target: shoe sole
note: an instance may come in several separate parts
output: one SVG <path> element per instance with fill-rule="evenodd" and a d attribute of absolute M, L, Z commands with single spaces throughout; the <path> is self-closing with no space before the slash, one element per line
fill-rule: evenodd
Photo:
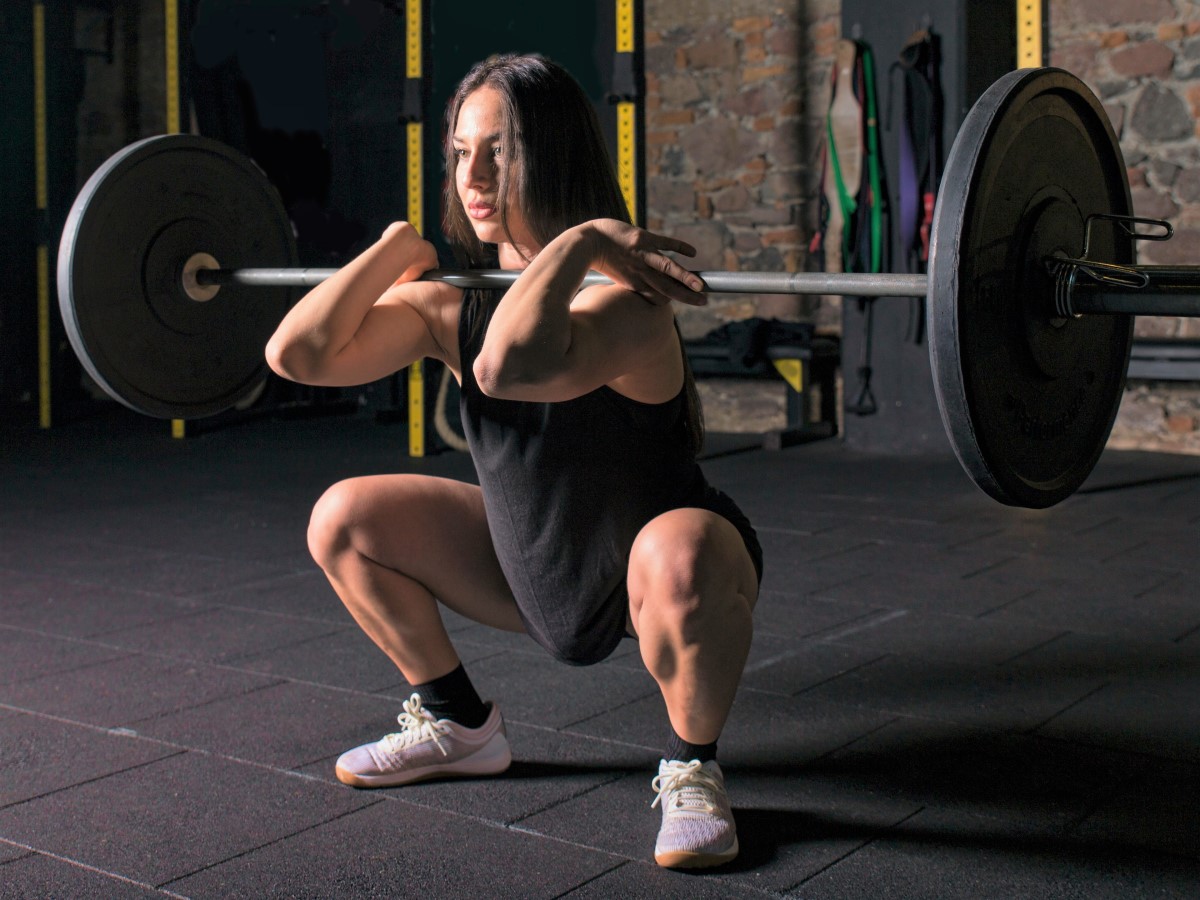
<path fill-rule="evenodd" d="M 415 769 L 380 775 L 363 775 L 335 766 L 335 774 L 339 781 L 350 786 L 365 788 L 376 788 L 396 786 L 440 778 L 483 776 L 503 773 L 511 764 L 511 751 L 504 736 L 497 734 L 479 750 L 470 756 L 452 763 L 427 766 Z"/>
<path fill-rule="evenodd" d="M 656 853 L 655 860 L 660 867 L 669 868 L 708 868 L 722 865 L 731 861 L 738 855 L 739 846 L 735 835 L 733 844 L 730 849 L 719 853 L 712 853 L 685 851 L 677 851 L 661 853 Z"/>

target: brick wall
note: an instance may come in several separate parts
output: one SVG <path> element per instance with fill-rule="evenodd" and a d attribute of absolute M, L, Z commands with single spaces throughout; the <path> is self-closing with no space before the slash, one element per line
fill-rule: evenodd
<path fill-rule="evenodd" d="M 816 213 L 813 205 L 819 174 L 815 167 L 819 152 L 816 123 L 827 101 L 825 86 L 840 7 L 836 0 L 786 5 L 746 0 L 647 0 L 645 7 L 646 65 L 646 161 L 648 225 L 689 241 L 699 250 L 693 267 L 742 271 L 803 270 Z M 704 310 L 681 310 L 681 325 L 688 336 L 703 333 L 725 321 L 760 315 L 806 320 L 817 315 L 820 301 L 813 297 L 718 297 Z"/>
<path fill-rule="evenodd" d="M 1050 0 L 1050 62 L 1076 73 L 1100 96 L 1118 134 L 1126 161 L 1136 215 L 1170 220 L 1176 231 L 1170 242 L 1140 244 L 1139 260 L 1155 264 L 1200 264 L 1200 3 L 1183 0 Z M 1126 448 L 1157 449 L 1200 454 L 1200 386 L 1187 383 L 1131 382 L 1109 445 Z M 1135 328 L 1138 336 L 1200 339 L 1200 318 L 1139 317 Z"/>

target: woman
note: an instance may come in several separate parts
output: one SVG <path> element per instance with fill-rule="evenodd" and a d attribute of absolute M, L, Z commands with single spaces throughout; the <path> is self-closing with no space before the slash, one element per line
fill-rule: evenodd
<path fill-rule="evenodd" d="M 699 407 L 670 302 L 704 303 L 700 280 L 663 254 L 695 252 L 684 243 L 634 228 L 628 220 L 592 107 L 566 70 L 538 56 L 502 56 L 477 65 L 452 99 L 447 118 L 447 235 L 469 265 L 524 270 L 508 291 L 466 291 L 418 278 L 437 263 L 434 249 L 404 222 L 390 225 L 376 243 L 300 301 L 287 315 L 266 349 L 272 368 L 285 377 L 313 385 L 346 386 L 374 381 L 427 356 L 445 363 L 460 382 L 462 418 L 481 486 L 418 475 L 356 477 L 335 485 L 316 503 L 309 529 L 309 548 L 352 615 L 414 687 L 395 733 L 341 755 L 335 770 L 340 781 L 362 787 L 398 785 L 425 778 L 499 773 L 511 759 L 498 706 L 478 696 L 442 625 L 438 604 L 483 624 L 528 634 L 559 659 L 575 664 L 598 663 L 626 636 L 637 639 L 645 665 L 661 687 L 670 720 L 667 748 L 653 784 L 663 811 L 655 858 L 663 866 L 709 866 L 727 862 L 737 854 L 737 838 L 715 750 L 748 654 L 762 558 L 753 530 L 732 501 L 707 485 L 695 459 L 702 433 Z M 614 284 L 580 288 L 589 268 L 608 276 Z"/>

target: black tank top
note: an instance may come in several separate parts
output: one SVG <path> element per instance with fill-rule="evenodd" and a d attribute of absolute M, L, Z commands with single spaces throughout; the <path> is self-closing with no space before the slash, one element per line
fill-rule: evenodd
<path fill-rule="evenodd" d="M 624 584 L 631 545 L 645 523 L 667 510 L 699 504 L 708 486 L 690 448 L 683 392 L 664 404 L 641 404 L 605 386 L 570 401 L 549 403 L 504 400 L 483 396 L 471 371 L 502 291 L 471 290 L 465 293 L 459 326 L 462 378 L 460 406 L 463 427 L 481 486 L 492 539 L 503 570 L 530 635 L 559 659 L 580 665 L 599 661 L 611 652 L 624 634 L 628 602 Z"/>

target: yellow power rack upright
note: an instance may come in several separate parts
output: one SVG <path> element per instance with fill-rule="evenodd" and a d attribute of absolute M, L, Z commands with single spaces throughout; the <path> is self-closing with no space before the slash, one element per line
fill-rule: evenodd
<path fill-rule="evenodd" d="M 618 100 L 616 110 L 617 132 L 617 171 L 619 184 L 634 224 L 638 223 L 637 163 L 637 102 L 630 98 Z M 622 54 L 628 54 L 628 64 L 623 66 L 619 64 L 618 68 L 633 72 L 633 56 L 636 51 L 636 29 L 634 0 L 615 0 L 615 50 L 620 60 Z"/>
<path fill-rule="evenodd" d="M 180 89 L 179 30 L 179 0 L 164 0 L 164 41 L 165 129 L 167 134 L 179 134 L 182 129 Z M 174 438 L 182 439 L 187 436 L 186 420 L 174 418 L 171 422 L 171 433 Z"/>
<path fill-rule="evenodd" d="M 1042 0 L 1019 0 L 1017 7 L 1017 69 L 1043 67 L 1046 59 L 1046 44 L 1043 36 L 1046 29 L 1045 12 Z"/>
<path fill-rule="evenodd" d="M 423 158 L 422 154 L 423 128 L 419 107 L 423 77 L 423 8 L 425 0 L 406 0 L 406 105 L 415 106 L 405 111 L 412 117 L 407 124 L 407 196 L 408 222 L 420 233 L 424 234 L 423 221 L 424 202 L 423 185 Z M 426 453 L 426 441 L 425 374 L 423 361 L 417 360 L 409 366 L 407 378 L 409 457 L 423 457 Z"/>

